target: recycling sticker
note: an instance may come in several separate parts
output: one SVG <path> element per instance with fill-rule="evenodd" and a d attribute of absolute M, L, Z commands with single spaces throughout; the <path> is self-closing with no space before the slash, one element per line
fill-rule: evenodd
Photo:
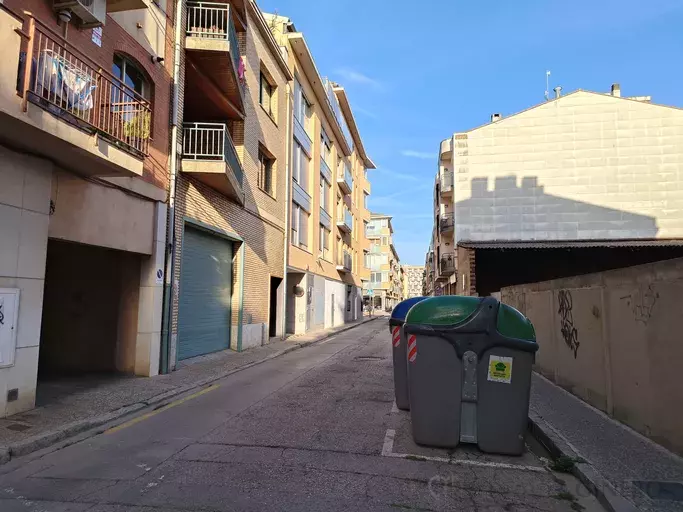
<path fill-rule="evenodd" d="M 488 380 L 494 382 L 511 384 L 511 378 L 513 359 L 512 357 L 495 356 L 491 355 L 489 360 L 488 371 Z"/>

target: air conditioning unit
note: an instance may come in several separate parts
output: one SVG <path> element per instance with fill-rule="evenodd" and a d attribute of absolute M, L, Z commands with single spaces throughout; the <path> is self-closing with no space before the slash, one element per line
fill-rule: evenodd
<path fill-rule="evenodd" d="M 90 28 L 104 25 L 106 20 L 106 0 L 54 0 L 53 7 L 55 11 L 63 11 L 67 10 L 80 20 L 80 26 L 86 28 Z"/>

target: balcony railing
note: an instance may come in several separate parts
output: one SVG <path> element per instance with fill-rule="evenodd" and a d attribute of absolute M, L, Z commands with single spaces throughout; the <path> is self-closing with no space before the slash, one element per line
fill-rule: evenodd
<path fill-rule="evenodd" d="M 440 180 L 441 190 L 441 194 L 450 194 L 453 190 L 453 171 L 444 171 L 441 175 Z"/>
<path fill-rule="evenodd" d="M 345 250 L 339 259 L 337 266 L 339 270 L 352 271 L 352 255 Z"/>
<path fill-rule="evenodd" d="M 228 130 L 226 125 L 221 123 L 184 123 L 183 128 L 183 158 L 196 160 L 223 161 L 230 167 L 241 187 L 243 180 L 243 170 Z"/>
<path fill-rule="evenodd" d="M 452 254 L 448 254 L 446 255 L 442 255 L 440 261 L 440 275 L 449 275 L 455 272 L 455 256 Z"/>
<path fill-rule="evenodd" d="M 20 56 L 19 91 L 24 100 L 23 107 L 26 112 L 28 101 L 45 108 L 50 112 L 82 129 L 97 133 L 128 150 L 144 155 L 148 154 L 152 117 L 150 102 L 110 73 L 102 70 L 101 66 L 85 55 L 69 42 L 29 14 L 23 30 L 27 36 L 26 53 Z"/>
<path fill-rule="evenodd" d="M 235 70 L 239 70 L 240 50 L 237 35 L 230 11 L 230 4 L 224 3 L 187 1 L 187 36 L 208 39 L 221 39 L 229 41 L 230 52 Z"/>
<path fill-rule="evenodd" d="M 440 220 L 440 228 L 441 232 L 447 232 L 452 231 L 454 227 L 455 219 L 454 213 L 447 213 L 441 215 Z"/>
<path fill-rule="evenodd" d="M 350 211 L 346 208 L 344 208 L 343 212 L 340 219 L 337 222 L 338 227 L 343 231 L 350 232 L 353 230 L 353 217 Z"/>
<path fill-rule="evenodd" d="M 338 177 L 337 182 L 341 189 L 347 194 L 352 193 L 353 189 L 353 176 L 346 162 L 342 162 L 339 166 L 338 173 Z"/>

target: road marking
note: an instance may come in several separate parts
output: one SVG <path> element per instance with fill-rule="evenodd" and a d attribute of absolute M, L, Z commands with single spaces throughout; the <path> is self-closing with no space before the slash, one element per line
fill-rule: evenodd
<path fill-rule="evenodd" d="M 481 461 L 466 459 L 451 459 L 443 457 L 427 456 L 415 454 L 409 454 L 393 453 L 393 446 L 396 433 L 394 429 L 388 429 L 385 436 L 382 452 L 381 456 L 404 459 L 444 463 L 448 464 L 481 467 L 501 469 L 508 469 L 535 472 L 547 472 L 544 467 L 493 462 Z"/>
<path fill-rule="evenodd" d="M 391 413 L 398 413 L 399 411 L 395 400 L 392 405 Z"/>
<path fill-rule="evenodd" d="M 385 436 L 382 452 L 382 456 L 392 456 L 393 445 L 394 441 L 395 434 L 395 430 L 391 429 L 388 429 Z"/>
<path fill-rule="evenodd" d="M 193 394 L 168 404 L 154 411 L 150 412 L 107 430 L 103 434 L 112 434 L 134 425 L 159 414 L 167 410 L 182 404 L 216 389 L 221 386 L 218 384 L 214 384 Z"/>

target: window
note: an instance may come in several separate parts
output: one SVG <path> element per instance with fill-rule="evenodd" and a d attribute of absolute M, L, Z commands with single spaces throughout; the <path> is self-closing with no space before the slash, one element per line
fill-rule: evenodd
<path fill-rule="evenodd" d="M 321 258 L 329 261 L 329 243 L 330 231 L 321 224 L 319 227 L 319 254 Z"/>
<path fill-rule="evenodd" d="M 382 282 L 388 282 L 389 280 L 389 273 L 385 271 L 385 272 L 380 273 L 382 274 Z"/>
<path fill-rule="evenodd" d="M 324 129 L 322 129 L 321 138 L 321 155 L 324 161 L 329 164 L 331 156 L 332 143 L 331 142 Z"/>
<path fill-rule="evenodd" d="M 369 269 L 370 267 L 370 255 L 368 252 L 364 250 L 363 252 L 364 260 L 364 268 Z"/>
<path fill-rule="evenodd" d="M 259 102 L 268 114 L 270 116 L 274 119 L 274 109 L 273 100 L 275 93 L 275 88 L 270 82 L 262 70 L 260 76 L 260 81 Z"/>
<path fill-rule="evenodd" d="M 274 197 L 275 196 L 273 171 L 274 163 L 274 159 L 269 156 L 259 147 L 258 157 L 259 159 L 259 166 L 258 185 L 261 190 Z"/>
<path fill-rule="evenodd" d="M 368 210 L 368 200 L 369 194 L 368 194 L 364 192 L 363 195 L 363 205 L 366 210 Z"/>
<path fill-rule="evenodd" d="M 363 221 L 364 229 L 365 236 L 367 237 L 369 233 L 369 230 L 368 232 L 369 225 L 367 221 Z"/>
<path fill-rule="evenodd" d="M 308 131 L 309 120 L 311 116 L 311 105 L 305 96 L 302 88 L 298 80 L 295 77 L 294 96 L 294 115 L 304 129 Z"/>
<path fill-rule="evenodd" d="M 381 245 L 388 245 L 388 237 L 384 236 L 382 237 L 381 238 Z"/>
<path fill-rule="evenodd" d="M 309 214 L 296 203 L 292 203 L 291 232 L 291 243 L 296 246 L 306 249 L 308 248 L 308 232 Z"/>
<path fill-rule="evenodd" d="M 151 96 L 150 91 L 151 88 L 149 82 L 136 64 L 126 57 L 119 55 L 114 55 L 112 72 L 116 78 L 129 87 L 145 99 L 149 100 Z"/>
<path fill-rule="evenodd" d="M 380 272 L 372 272 L 371 275 L 371 279 L 370 279 L 372 283 L 377 283 L 375 284 L 381 283 L 382 279 L 382 273 Z"/>
<path fill-rule="evenodd" d="M 308 180 L 309 160 L 300 144 L 294 140 L 293 161 L 292 177 L 295 182 L 308 193 Z"/>
<path fill-rule="evenodd" d="M 320 180 L 320 205 L 322 209 L 329 213 L 329 209 L 330 197 L 331 186 L 326 180 L 321 173 Z"/>

